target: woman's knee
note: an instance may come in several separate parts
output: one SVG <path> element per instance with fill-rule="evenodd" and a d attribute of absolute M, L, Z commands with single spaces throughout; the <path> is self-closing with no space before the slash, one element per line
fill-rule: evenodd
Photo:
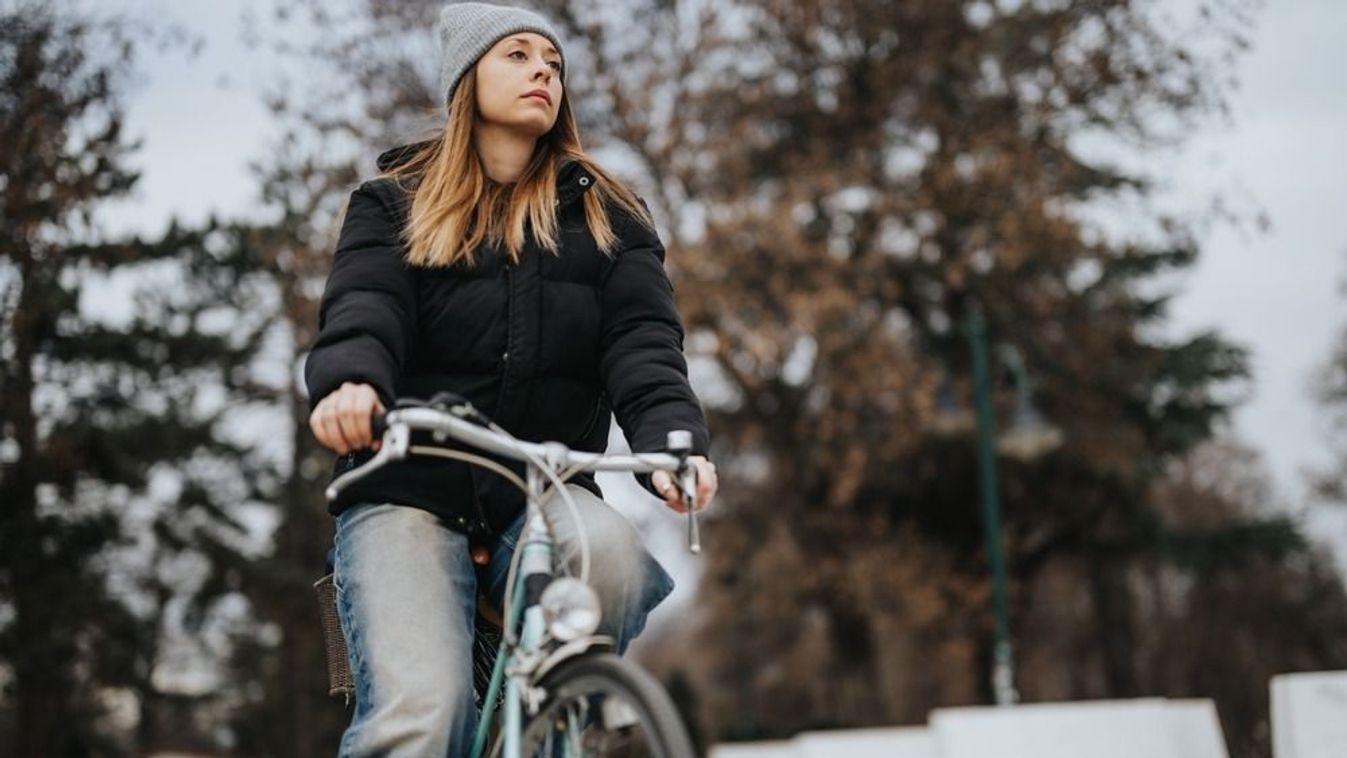
<path fill-rule="evenodd" d="M 642 539 L 628 519 L 607 503 L 583 488 L 572 486 L 570 490 L 577 514 L 557 497 L 548 503 L 547 514 L 555 535 L 565 553 L 577 554 L 582 544 L 578 534 L 582 529 L 590 554 L 591 566 L 598 564 L 611 565 L 618 570 L 624 566 L 638 568 L 645 551 Z M 578 561 L 579 555 L 567 556 Z"/>
<path fill-rule="evenodd" d="M 606 610 L 613 607 L 625 607 L 638 600 L 649 558 L 641 536 L 626 517 L 602 500 L 586 490 L 576 487 L 571 490 L 580 519 L 589 555 L 589 583 L 596 590 Z M 554 501 L 549 504 L 548 515 L 569 568 L 577 574 L 581 569 L 582 542 L 579 537 L 574 515 L 565 504 Z"/>

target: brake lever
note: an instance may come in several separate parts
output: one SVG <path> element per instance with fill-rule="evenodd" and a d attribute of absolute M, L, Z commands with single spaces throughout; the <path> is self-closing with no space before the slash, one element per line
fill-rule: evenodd
<path fill-rule="evenodd" d="M 689 463 L 685 460 L 683 464 L 683 469 L 680 473 L 680 487 L 687 510 L 688 520 L 688 539 L 689 551 L 693 554 L 699 554 L 701 550 L 698 521 L 695 507 L 697 494 L 698 471 L 696 466 Z"/>
<path fill-rule="evenodd" d="M 691 465 L 688 460 L 692 447 L 692 433 L 683 429 L 668 432 L 666 439 L 666 449 L 679 458 L 679 467 L 676 473 L 688 518 L 688 550 L 695 555 L 701 552 L 700 538 L 695 506 L 696 501 L 697 473 L 695 465 Z"/>
<path fill-rule="evenodd" d="M 410 449 L 410 427 L 403 423 L 387 424 L 386 413 L 376 412 L 371 418 L 372 428 L 381 438 L 381 446 L 374 456 L 360 466 L 335 478 L 325 490 L 325 496 L 329 502 L 334 501 L 340 491 L 390 462 L 406 458 Z"/>

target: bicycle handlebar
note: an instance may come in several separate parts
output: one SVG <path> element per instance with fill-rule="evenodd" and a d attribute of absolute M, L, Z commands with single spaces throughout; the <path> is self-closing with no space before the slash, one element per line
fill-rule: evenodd
<path fill-rule="evenodd" d="M 689 550 L 695 554 L 701 551 L 695 507 L 697 474 L 696 467 L 687 463 L 692 439 L 690 431 L 669 432 L 667 453 L 638 453 L 619 455 L 576 451 L 559 442 L 535 443 L 517 439 L 497 427 L 493 429 L 467 419 L 486 419 L 468 401 L 446 392 L 426 403 L 413 400 L 399 401 L 399 407 L 387 412 L 375 411 L 371 420 L 374 435 L 382 439 L 381 447 L 366 463 L 335 478 L 325 491 L 328 502 L 335 500 L 340 491 L 390 462 L 403 459 L 412 453 L 410 435 L 413 429 L 430 431 L 436 441 L 451 438 L 479 449 L 536 466 L 536 461 L 544 461 L 555 471 L 574 468 L 578 471 L 624 471 L 643 474 L 666 469 L 674 474 L 687 505 Z"/>

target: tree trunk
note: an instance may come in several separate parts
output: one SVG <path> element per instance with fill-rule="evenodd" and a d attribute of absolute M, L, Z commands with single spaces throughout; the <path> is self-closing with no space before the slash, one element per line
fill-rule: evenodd
<path fill-rule="evenodd" d="M 1090 576 L 1100 652 L 1108 697 L 1126 698 L 1140 695 L 1134 657 L 1137 648 L 1135 631 L 1132 621 L 1132 603 L 1126 580 L 1125 566 L 1101 557 L 1090 560 Z"/>

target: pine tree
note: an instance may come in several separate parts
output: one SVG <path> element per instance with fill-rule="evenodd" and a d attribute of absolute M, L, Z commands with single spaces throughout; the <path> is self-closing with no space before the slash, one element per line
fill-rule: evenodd
<path fill-rule="evenodd" d="M 4 177 L 0 226 L 0 328 L 0 419 L 0 745 L 7 756 L 118 755 L 157 745 L 209 742 L 200 736 L 156 732 L 161 704 L 182 697 L 190 677 L 209 677 L 210 636 L 232 617 L 220 600 L 239 587 L 240 575 L 215 567 L 239 562 L 256 544 L 241 511 L 256 506 L 275 474 L 230 435 L 233 415 L 258 390 L 247 369 L 263 344 L 267 323 L 250 318 L 258 293 L 244 275 L 250 266 L 247 228 L 211 221 L 196 230 L 172 222 L 158 238 L 107 238 L 91 220 L 99 204 L 127 195 L 139 177 L 125 165 L 139 145 L 124 137 L 123 85 L 134 61 L 133 30 L 122 19 L 94 20 L 60 5 L 7 2 L 0 17 L 0 177 Z M 129 316 L 119 321 L 82 302 L 118 290 L 115 274 L 138 282 Z"/>
<path fill-rule="evenodd" d="M 274 464 L 280 471 L 268 499 L 277 505 L 277 520 L 270 552 L 242 589 L 258 624 L 281 631 L 279 636 L 241 634 L 231 655 L 230 667 L 235 688 L 250 695 L 239 700 L 229 716 L 239 749 L 251 754 L 302 757 L 332 754 L 351 712 L 329 696 L 324 644 L 312 583 L 324 573 L 333 526 L 322 495 L 333 465 L 332 453 L 319 445 L 308 427 L 308 401 L 298 382 L 290 381 L 274 388 L 267 401 L 272 417 L 282 420 L 288 444 Z M 278 364 L 294 377 L 316 335 L 318 297 L 327 274 L 344 191 L 352 186 L 353 170 L 339 160 L 333 166 L 328 150 L 283 143 L 268 160 L 253 165 L 265 207 L 276 214 L 274 222 L 254 230 L 252 241 L 258 255 L 255 274 L 266 281 L 272 296 L 267 311 L 279 329 L 274 345 Z"/>

